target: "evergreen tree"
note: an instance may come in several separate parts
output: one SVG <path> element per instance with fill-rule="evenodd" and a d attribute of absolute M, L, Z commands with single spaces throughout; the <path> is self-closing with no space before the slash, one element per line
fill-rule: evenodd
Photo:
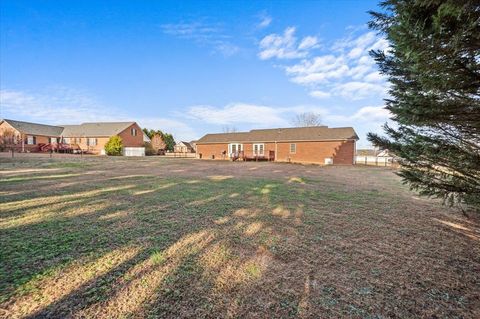
<path fill-rule="evenodd" d="M 390 42 L 391 48 L 386 52 L 375 51 L 371 52 L 382 73 L 387 76 L 391 85 L 389 98 L 385 100 L 387 109 L 391 112 L 396 127 L 385 125 L 385 137 L 370 133 L 367 138 L 375 145 L 389 150 L 401 158 L 402 169 L 399 173 L 408 184 L 423 195 L 441 197 L 448 203 L 463 203 L 476 210 L 480 210 L 480 2 L 464 0 L 447 1 L 433 0 L 390 0 L 380 3 L 384 12 L 370 12 L 373 18 L 369 26 L 383 33 Z"/>

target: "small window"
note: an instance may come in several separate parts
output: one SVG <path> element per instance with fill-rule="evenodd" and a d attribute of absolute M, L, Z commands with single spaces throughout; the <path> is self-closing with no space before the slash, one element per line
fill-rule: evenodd
<path fill-rule="evenodd" d="M 66 144 L 70 144 L 70 138 L 63 138 L 63 143 Z"/>
<path fill-rule="evenodd" d="M 27 136 L 27 145 L 35 145 L 36 143 L 36 137 L 34 136 Z"/>
<path fill-rule="evenodd" d="M 290 154 L 295 154 L 296 152 L 296 145 L 295 143 L 291 143 L 290 146 Z"/>
<path fill-rule="evenodd" d="M 50 143 L 57 143 L 57 138 L 52 138 L 54 137 L 50 138 Z"/>
<path fill-rule="evenodd" d="M 87 145 L 90 146 L 96 146 L 97 144 L 97 138 L 87 138 Z"/>
<path fill-rule="evenodd" d="M 131 128 L 131 135 L 133 136 L 137 136 L 137 132 L 136 128 Z"/>

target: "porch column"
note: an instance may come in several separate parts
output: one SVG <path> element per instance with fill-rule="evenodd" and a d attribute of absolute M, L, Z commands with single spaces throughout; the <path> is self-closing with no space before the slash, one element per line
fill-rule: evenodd
<path fill-rule="evenodd" d="M 25 152 L 25 135 L 23 134 L 21 134 L 21 140 L 22 152 Z"/>

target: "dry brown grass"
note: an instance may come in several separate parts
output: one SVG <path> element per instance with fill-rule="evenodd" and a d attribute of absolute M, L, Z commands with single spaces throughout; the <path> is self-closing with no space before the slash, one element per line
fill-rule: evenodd
<path fill-rule="evenodd" d="M 467 219 L 456 211 L 443 207 L 436 201 L 419 197 L 405 188 L 391 170 L 371 167 L 326 167 L 263 163 L 239 163 L 151 158 L 88 158 L 0 160 L 0 318 L 134 318 L 206 317 L 393 318 L 434 317 L 457 318 L 480 318 L 480 225 L 477 219 Z"/>

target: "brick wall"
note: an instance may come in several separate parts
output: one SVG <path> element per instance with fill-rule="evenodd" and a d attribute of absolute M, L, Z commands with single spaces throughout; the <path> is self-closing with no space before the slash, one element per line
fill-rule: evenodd
<path fill-rule="evenodd" d="M 143 139 L 143 133 L 141 129 L 138 124 L 135 123 L 130 126 L 118 134 L 122 139 L 124 148 L 125 147 L 143 147 L 144 144 Z M 136 137 L 131 134 L 131 128 L 135 128 L 137 132 L 137 133 Z"/>
<path fill-rule="evenodd" d="M 286 143 L 278 143 L 277 148 L 277 161 L 287 162 L 308 163 L 325 164 L 325 158 L 332 158 L 334 165 L 352 165 L 354 156 L 354 141 L 322 141 L 320 142 L 296 142 L 296 151 L 294 154 L 290 153 L 290 142 Z"/>
<path fill-rule="evenodd" d="M 224 143 L 220 143 L 218 144 L 197 144 L 197 156 L 198 158 L 207 159 L 213 159 L 217 160 L 228 159 L 228 154 L 223 156 L 222 152 L 224 152 L 228 153 L 228 144 Z"/>
<path fill-rule="evenodd" d="M 321 164 L 325 164 L 325 158 L 332 158 L 334 165 L 352 165 L 355 151 L 355 142 L 351 140 L 347 141 L 331 141 L 309 142 L 295 142 L 297 151 L 293 154 L 290 153 L 290 142 L 278 142 L 275 148 L 275 143 L 264 143 L 265 153 L 267 157 L 270 151 L 276 151 L 276 160 L 280 162 L 310 163 Z M 222 154 L 223 150 L 228 152 L 228 143 L 220 143 L 218 144 L 197 144 L 197 157 L 201 157 L 204 159 L 212 159 L 213 155 L 215 160 L 228 159 L 228 153 L 226 159 Z M 253 153 L 253 143 L 243 143 L 243 149 L 246 155 L 251 156 Z"/>

